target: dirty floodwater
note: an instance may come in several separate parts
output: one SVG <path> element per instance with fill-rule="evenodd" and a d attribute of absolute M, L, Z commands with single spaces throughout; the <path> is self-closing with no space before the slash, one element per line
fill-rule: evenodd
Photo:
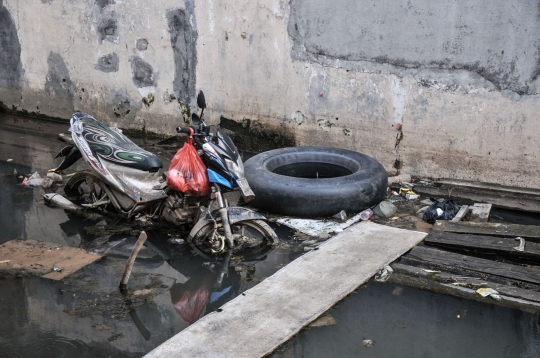
<path fill-rule="evenodd" d="M 42 357 L 140 357 L 197 320 L 253 286 L 302 254 L 304 250 L 292 237 L 293 231 L 273 225 L 283 244 L 269 251 L 236 258 L 227 265 L 222 261 L 199 257 L 188 246 L 167 244 L 170 234 L 148 229 L 148 245 L 140 252 L 125 296 L 119 292 L 118 285 L 128 256 L 137 238 L 129 234 L 114 235 L 108 240 L 91 235 L 84 229 L 97 223 L 43 205 L 43 188 L 22 188 L 15 172 L 29 174 L 37 170 L 42 174 L 59 162 L 52 159 L 65 144 L 57 139 L 57 134 L 67 130 L 68 124 L 0 114 L 0 243 L 20 237 L 39 240 L 106 253 L 106 257 L 59 281 L 30 276 L 0 279 L 0 352 L 0 356 L 13 357 L 37 356 Z M 485 303 L 471 301 L 395 284 L 370 282 L 343 301 L 330 314 L 338 321 L 335 325 L 304 330 L 272 356 L 279 357 L 373 356 L 426 357 L 484 356 L 497 357 L 540 357 L 540 333 L 538 316 Z M 161 146 L 152 146 L 160 139 L 134 138 L 138 145 L 159 155 L 166 168 L 178 143 Z M 378 220 L 387 225 L 423 231 L 430 228 L 413 214 L 398 221 Z M 512 214 L 500 210 L 494 219 L 512 222 Z M 73 172 L 84 168 L 82 161 L 66 172 Z M 413 205 L 403 201 L 402 206 Z"/>
<path fill-rule="evenodd" d="M 148 245 L 140 251 L 128 285 L 127 295 L 123 296 L 118 289 L 126 261 L 137 238 L 128 234 L 114 235 L 108 240 L 90 235 L 84 229 L 96 223 L 44 205 L 42 198 L 44 191 L 41 187 L 33 188 L 22 187 L 14 170 L 25 175 L 38 171 L 41 175 L 58 164 L 59 159 L 53 160 L 57 152 L 66 145 L 57 139 L 58 133 L 67 132 L 68 124 L 44 121 L 4 114 L 0 114 L 0 243 L 20 237 L 102 252 L 108 249 L 105 257 L 58 281 L 32 276 L 0 278 L 0 356 L 7 357 L 140 357 L 200 318 L 264 279 L 303 253 L 290 239 L 292 231 L 279 226 L 275 228 L 283 244 L 271 250 L 234 258 L 225 266 L 222 261 L 199 257 L 188 246 L 167 244 L 170 234 L 148 229 Z M 174 146 L 151 146 L 161 139 L 134 138 L 136 143 L 148 150 L 156 152 L 167 166 L 174 153 Z M 82 161 L 67 170 L 65 174 L 85 168 Z"/>
<path fill-rule="evenodd" d="M 325 320 L 332 325 L 305 329 L 271 356 L 272 358 L 365 357 L 398 357 L 402 358 L 425 357 L 452 358 L 456 357 L 525 358 L 540 357 L 540 316 L 494 305 L 440 294 L 434 292 L 392 283 L 379 283 L 372 281 L 349 296 L 328 313 L 334 318 Z"/>

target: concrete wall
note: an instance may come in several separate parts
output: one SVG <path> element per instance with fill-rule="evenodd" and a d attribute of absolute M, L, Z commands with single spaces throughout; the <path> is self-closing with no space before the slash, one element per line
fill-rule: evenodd
<path fill-rule="evenodd" d="M 540 133 L 537 123 L 540 64 L 540 0 L 490 2 L 397 0 L 342 0 L 335 2 L 319 0 L 232 0 L 139 1 L 99 0 L 0 0 L 0 101 L 9 108 L 66 118 L 75 110 L 86 111 L 112 124 L 167 134 L 194 103 L 195 90 L 204 89 L 209 107 L 207 118 L 216 124 L 221 116 L 243 123 L 251 133 L 270 132 L 291 139 L 296 145 L 317 144 L 353 149 L 376 157 L 390 172 L 397 169 L 420 176 L 461 178 L 540 188 L 536 169 L 540 163 L 538 144 Z"/>

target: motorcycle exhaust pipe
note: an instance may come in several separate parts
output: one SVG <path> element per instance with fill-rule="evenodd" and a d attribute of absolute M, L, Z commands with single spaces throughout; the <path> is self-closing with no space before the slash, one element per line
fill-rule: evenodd
<path fill-rule="evenodd" d="M 101 214 L 87 212 L 83 207 L 76 204 L 67 199 L 61 195 L 56 193 L 48 193 L 43 196 L 44 200 L 47 205 L 51 205 L 56 206 L 63 209 L 67 212 L 77 214 L 92 220 L 98 220 L 102 218 Z"/>

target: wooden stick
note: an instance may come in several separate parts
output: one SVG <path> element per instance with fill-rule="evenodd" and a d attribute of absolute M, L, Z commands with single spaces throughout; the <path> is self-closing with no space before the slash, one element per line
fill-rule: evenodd
<path fill-rule="evenodd" d="M 141 231 L 140 235 L 137 241 L 127 262 L 125 270 L 121 280 L 120 287 L 119 285 L 120 290 L 124 290 L 127 288 L 127 284 L 136 258 L 141 248 L 147 239 L 147 235 L 145 231 Z"/>

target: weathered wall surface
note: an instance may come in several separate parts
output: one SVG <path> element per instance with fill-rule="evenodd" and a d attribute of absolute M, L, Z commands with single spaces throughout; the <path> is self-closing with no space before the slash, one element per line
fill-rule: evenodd
<path fill-rule="evenodd" d="M 540 82 L 540 0 L 489 2 L 396 0 L 342 0 L 335 2 L 319 0 L 233 0 L 172 1 L 52 0 L 0 0 L 0 101 L 10 108 L 67 118 L 75 110 L 84 110 L 112 124 L 167 133 L 187 109 L 182 104 L 194 105 L 195 90 L 204 89 L 209 107 L 207 118 L 216 123 L 221 116 L 243 123 L 251 132 L 272 131 L 275 138 L 291 136 L 297 145 L 316 144 L 354 149 L 376 157 L 390 172 L 396 168 L 419 176 L 452 177 L 540 188 L 536 169 L 540 164 L 538 119 Z"/>

